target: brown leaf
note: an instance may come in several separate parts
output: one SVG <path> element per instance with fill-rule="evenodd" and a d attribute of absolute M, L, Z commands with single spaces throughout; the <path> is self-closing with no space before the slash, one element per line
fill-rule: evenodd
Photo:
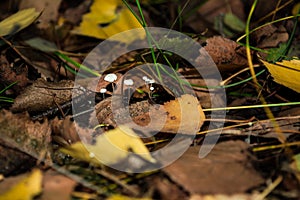
<path fill-rule="evenodd" d="M 207 1 L 206 3 L 199 7 L 198 13 L 202 15 L 205 19 L 212 23 L 214 22 L 215 18 L 219 16 L 222 13 L 227 13 L 231 12 L 232 13 L 238 17 L 243 20 L 247 18 L 246 17 L 244 10 L 239 8 L 243 7 L 243 2 L 240 0 L 228 0 L 230 1 L 222 0 L 209 0 L 211 1 Z"/>
<path fill-rule="evenodd" d="M 286 30 L 285 27 L 281 26 L 277 28 L 276 26 L 272 25 L 267 25 L 269 26 L 265 26 L 259 29 L 253 33 L 253 37 L 255 40 L 257 44 L 257 46 L 256 47 L 264 49 L 265 48 L 273 48 L 277 47 L 280 43 L 284 43 L 288 41 L 289 37 L 289 35 Z"/>
<path fill-rule="evenodd" d="M 244 142 L 240 141 L 229 141 L 217 144 L 205 158 L 201 159 L 198 157 L 199 147 L 192 147 L 188 149 L 182 157 L 164 169 L 164 170 L 170 177 L 174 181 L 181 186 L 187 191 L 193 194 L 214 194 L 219 193 L 228 194 L 241 193 L 261 184 L 264 182 L 263 178 L 255 171 L 251 163 L 251 160 L 247 152 L 248 145 Z"/>
<path fill-rule="evenodd" d="M 85 1 L 84 1 L 77 6 L 75 7 L 67 7 L 66 11 L 64 13 L 64 17 L 66 21 L 70 22 L 74 25 L 78 25 L 82 19 L 82 15 L 87 12 L 88 12 L 89 8 L 91 4 L 91 0 L 87 0 Z"/>
<path fill-rule="evenodd" d="M 43 29 L 45 28 L 49 28 L 51 22 L 53 22 L 57 21 L 59 8 L 61 1 L 62 0 L 45 0 L 41 1 L 29 0 L 22 0 L 19 6 L 19 9 L 30 8 L 35 8 L 39 11 L 43 11 L 43 12 L 39 19 L 40 20 L 40 24 L 39 22 L 38 27 Z"/>
<path fill-rule="evenodd" d="M 215 36 L 211 38 L 208 38 L 206 41 L 207 44 L 204 48 L 211 57 L 219 69 L 219 70 L 224 71 L 233 71 L 245 66 L 248 63 L 247 60 L 244 47 L 242 47 L 235 42 L 229 39 L 219 36 Z M 196 60 L 197 63 L 204 63 L 206 62 L 201 59 L 203 56 L 199 56 Z M 204 51 L 201 47 L 200 52 Z"/>
<path fill-rule="evenodd" d="M 159 131 L 163 132 L 176 133 L 178 132 L 186 134 L 192 134 L 199 130 L 203 123 L 205 116 L 199 103 L 196 97 L 186 94 L 177 99 L 173 100 L 162 105 L 157 104 L 153 105 L 147 101 L 143 101 L 132 104 L 128 107 L 118 109 L 112 113 L 111 103 L 111 99 L 107 99 L 103 101 L 96 105 L 96 114 L 98 121 L 91 119 L 93 125 L 104 123 L 109 124 L 115 127 L 117 126 L 117 122 L 121 124 L 130 124 L 129 126 L 136 129 L 140 129 L 144 132 Z"/>
<path fill-rule="evenodd" d="M 79 125 L 76 125 L 76 122 L 73 122 L 69 119 L 72 117 L 68 116 L 66 118 L 61 120 L 57 118 L 51 121 L 51 123 L 52 135 L 55 141 L 64 144 L 69 143 L 67 144 L 72 144 L 79 141 L 84 138 L 84 140 L 90 142 L 92 139 L 92 134 L 94 130 L 80 127 Z M 60 140 L 62 137 L 63 141 Z"/>
<path fill-rule="evenodd" d="M 176 200 L 182 200 L 187 199 L 187 194 L 183 191 L 177 186 L 170 181 L 165 178 L 159 177 L 155 177 L 150 179 L 149 180 L 149 184 L 154 187 L 154 188 L 159 194 L 160 199 L 163 200 L 171 200 L 169 199 Z"/>
<path fill-rule="evenodd" d="M 32 122 L 28 114 L 22 113 L 24 114 L 13 114 L 10 112 L 3 110 L 0 113 L 0 137 L 5 143 L 10 145 L 10 146 L 36 158 L 40 158 L 41 154 L 48 151 L 48 146 L 51 140 L 50 136 L 51 130 L 50 132 L 50 127 L 47 120 L 42 123 L 36 122 Z"/>
<path fill-rule="evenodd" d="M 57 118 L 51 121 L 52 136 L 59 136 L 63 138 L 66 142 L 70 144 L 75 142 L 80 141 L 80 139 L 78 135 L 78 129 L 76 129 L 75 124 L 75 123 L 70 120 L 70 116 L 68 116 L 64 119 L 60 120 Z"/>
<path fill-rule="evenodd" d="M 22 94 L 21 94 L 16 98 L 14 103 L 11 109 L 14 112 L 21 112 L 25 111 L 32 112 L 39 112 L 44 111 L 54 106 L 59 105 L 71 100 L 72 96 L 72 89 L 74 84 L 73 81 L 67 80 L 63 80 L 57 83 L 46 82 L 46 81 L 42 79 L 38 79 L 38 80 L 34 82 L 31 86 L 26 87 Z"/>
<path fill-rule="evenodd" d="M 0 57 L 0 74 L 1 82 L 8 85 L 13 83 L 16 82 L 18 82 L 11 88 L 16 91 L 18 95 L 24 88 L 25 88 L 29 81 L 27 77 L 27 73 L 28 73 L 27 67 L 23 67 L 20 69 L 18 69 L 18 74 L 16 71 L 15 72 L 11 66 L 10 68 L 10 64 L 4 55 L 1 54 Z"/>
<path fill-rule="evenodd" d="M 226 195 L 222 194 L 210 195 L 192 195 L 190 199 L 188 200 L 255 200 L 259 198 L 259 195 L 254 193 L 255 194 L 249 194 L 245 193 L 247 194 L 240 194 Z"/>
<path fill-rule="evenodd" d="M 14 148 L 9 144 L 5 143 L 1 138 L 0 140 L 0 167 L 0 174 L 2 174 L 6 176 L 20 173 L 29 169 L 36 164 L 36 163 L 35 159 L 34 159 L 28 155 Z"/>
<path fill-rule="evenodd" d="M 213 28 L 210 28 L 215 21 L 216 21 L 218 20 L 216 19 L 225 13 L 231 13 L 238 17 L 239 19 L 244 20 L 246 17 L 244 9 L 240 8 L 243 7 L 243 2 L 240 0 L 215 0 L 205 1 L 204 5 L 202 2 L 200 7 L 199 5 L 199 1 L 193 0 L 195 1 L 189 1 L 191 2 L 187 5 L 187 9 L 184 9 L 184 12 L 190 12 L 199 6 L 199 8 L 195 14 L 191 15 L 186 23 L 189 26 L 195 31 L 198 33 L 205 33 L 205 36 L 211 36 L 219 34 L 217 31 L 213 30 Z"/>
<path fill-rule="evenodd" d="M 77 183 L 73 180 L 58 173 L 53 171 L 48 171 L 44 174 L 43 183 L 43 191 L 42 195 L 40 199 L 43 200 L 55 200 L 59 198 L 61 200 L 69 200 L 72 192 Z"/>

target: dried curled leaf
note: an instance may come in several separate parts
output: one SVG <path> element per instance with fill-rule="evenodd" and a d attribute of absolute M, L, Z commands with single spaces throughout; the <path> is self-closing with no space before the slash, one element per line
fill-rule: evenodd
<path fill-rule="evenodd" d="M 211 38 L 208 38 L 206 41 L 207 45 L 204 48 L 211 57 L 219 69 L 219 70 L 224 71 L 231 71 L 236 70 L 247 65 L 247 60 L 245 54 L 245 48 L 240 46 L 240 45 L 233 41 L 229 39 L 219 36 L 215 36 Z M 198 63 L 205 63 L 205 60 L 201 60 L 203 56 L 201 56 L 196 59 L 197 64 Z M 204 49 L 200 49 L 200 54 L 202 50 Z"/>

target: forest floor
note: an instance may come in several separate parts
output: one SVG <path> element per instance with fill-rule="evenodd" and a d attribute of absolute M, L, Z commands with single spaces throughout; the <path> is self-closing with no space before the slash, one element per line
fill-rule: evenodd
<path fill-rule="evenodd" d="M 300 41 L 299 16 L 300 4 L 292 0 L 256 0 L 166 1 L 145 0 L 141 1 L 67 0 L 12 0 L 0 2 L 0 92 L 0 200 L 23 199 L 59 200 L 76 199 L 103 199 L 116 200 L 120 199 L 205 200 L 300 199 L 300 60 Z"/>

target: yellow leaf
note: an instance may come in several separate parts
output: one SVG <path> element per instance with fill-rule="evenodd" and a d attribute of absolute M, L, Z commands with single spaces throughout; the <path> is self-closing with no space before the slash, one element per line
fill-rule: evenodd
<path fill-rule="evenodd" d="M 73 157 L 74 158 L 90 163 L 94 165 L 95 166 L 100 166 L 102 165 L 99 160 L 97 160 L 93 155 L 92 157 L 89 151 L 88 151 L 86 147 L 88 145 L 85 145 L 80 141 L 60 149 L 60 151 Z"/>
<path fill-rule="evenodd" d="M 265 61 L 261 60 L 262 62 L 268 69 L 274 79 L 274 81 L 287 87 L 299 93 L 300 93 L 300 60 L 289 60 L 291 61 L 284 60 L 281 62 L 277 62 L 276 64 L 272 64 Z"/>
<path fill-rule="evenodd" d="M 14 14 L 0 22 L 0 36 L 3 36 L 13 34 L 25 28 L 31 24 L 40 16 L 41 12 L 39 12 L 35 11 L 35 8 L 28 8 L 30 9 L 25 9 L 18 12 Z"/>
<path fill-rule="evenodd" d="M 101 39 L 106 39 L 118 33 L 128 30 L 136 28 L 142 28 L 141 24 L 138 21 L 126 6 L 122 2 L 121 0 L 109 0 L 111 1 L 103 0 L 94 0 L 94 1 L 90 8 L 90 12 L 84 15 L 80 24 L 80 26 L 75 28 L 72 32 L 76 34 L 93 37 Z M 130 37 L 124 37 L 115 39 L 121 42 L 129 43 L 136 39 L 142 39 L 146 35 L 141 32 L 139 35 L 135 35 Z"/>
<path fill-rule="evenodd" d="M 128 157 L 131 152 L 137 154 L 144 159 L 150 162 L 155 163 L 154 159 L 149 152 L 140 138 L 135 134 L 133 130 L 123 125 L 111 130 L 106 132 L 96 138 L 96 142 L 94 145 L 88 144 L 84 144 L 81 142 L 77 142 L 67 147 L 60 149 L 63 153 L 68 154 L 73 157 L 93 164 L 97 166 L 106 165 L 112 165 L 117 163 Z"/>
<path fill-rule="evenodd" d="M 200 129 L 205 119 L 205 115 L 199 102 L 197 98 L 189 94 L 185 94 L 180 97 L 165 103 L 162 105 L 149 106 L 145 105 L 145 107 L 149 107 L 149 111 L 130 117 L 130 126 L 145 133 L 156 132 L 164 132 L 176 134 L 178 133 L 183 134 L 187 134 L 192 135 L 197 133 Z"/>
<path fill-rule="evenodd" d="M 0 194 L 0 200 L 31 200 L 37 195 L 41 192 L 42 180 L 42 174 L 40 170 L 36 169 L 32 171 L 32 172 L 29 176 L 23 179 L 9 190 L 6 192 L 2 194 Z"/>
<path fill-rule="evenodd" d="M 298 3 L 295 5 L 294 6 L 292 10 L 292 13 L 295 17 L 298 13 L 299 14 L 300 7 L 300 3 Z M 299 21 L 299 18 L 298 19 Z"/>

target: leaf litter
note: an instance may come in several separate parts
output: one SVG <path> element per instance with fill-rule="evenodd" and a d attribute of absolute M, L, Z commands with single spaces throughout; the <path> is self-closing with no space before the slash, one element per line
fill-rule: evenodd
<path fill-rule="evenodd" d="M 299 199 L 299 106 L 276 106 L 272 110 L 276 118 L 268 119 L 261 108 L 242 110 L 228 110 L 226 119 L 211 119 L 209 93 L 215 90 L 206 88 L 202 78 L 184 61 L 171 54 L 168 59 L 178 67 L 178 71 L 193 84 L 195 95 L 182 95 L 176 98 L 167 89 L 149 81 L 143 86 L 137 89 L 129 99 L 127 107 L 111 111 L 111 93 L 120 91 L 120 81 L 128 92 L 138 80 L 134 77 L 124 77 L 125 72 L 143 62 L 151 61 L 149 56 L 140 51 L 131 52 L 117 59 L 103 75 L 98 82 L 94 79 L 85 80 L 79 89 L 77 105 L 85 104 L 85 97 L 92 95 L 97 103 L 95 108 L 82 115 L 90 126 L 84 127 L 73 120 L 71 102 L 77 63 L 81 63 L 86 55 L 101 41 L 95 38 L 104 39 L 123 30 L 141 26 L 121 1 L 113 1 L 99 7 L 102 1 L 87 1 L 72 3 L 63 0 L 42 2 L 27 0 L 23 0 L 16 6 L 19 10 L 30 8 L 10 16 L 4 12 L 0 14 L 5 23 L 9 22 L 2 35 L 11 34 L 1 39 L 0 46 L 1 50 L 0 89 L 17 82 L 12 88 L 4 91 L 1 95 L 12 97 L 14 101 L 13 105 L 1 103 L 0 132 L 0 173 L 4 175 L 4 181 L 0 181 L 0 188 L 10 185 L 6 182 L 15 175 L 11 189 L 0 189 L 0 199 L 18 198 L 14 188 L 20 188 L 23 198 L 34 199 L 74 198 L 106 199 L 255 199 L 267 193 L 269 199 Z M 238 42 L 234 40 L 242 34 L 250 4 L 239 0 L 231 1 L 210 1 L 200 4 L 195 1 L 188 5 L 183 13 L 183 24 L 175 24 L 173 28 L 185 32 L 193 32 L 195 40 L 205 45 L 199 51 L 206 50 L 215 62 L 227 84 L 242 82 L 226 88 L 227 100 L 228 105 L 242 106 L 261 104 L 252 81 L 242 81 L 250 78 L 243 39 Z M 289 54 L 282 55 L 286 50 L 295 21 L 286 19 L 286 23 L 275 23 L 258 29 L 251 34 L 252 55 L 257 67 L 254 71 L 268 68 L 257 78 L 262 87 L 260 95 L 267 97 L 267 103 L 292 102 L 299 101 L 297 74 L 298 61 L 295 57 L 298 51 L 290 52 L 294 59 L 289 59 Z M 163 148 L 174 136 L 178 131 L 178 124 L 184 125 L 181 134 L 198 133 L 185 154 L 169 166 L 155 172 L 141 174 L 123 173 L 104 166 L 99 160 L 115 164 L 130 156 L 128 151 L 122 154 L 108 144 L 107 138 L 119 147 L 134 152 L 142 152 L 145 157 L 132 159 L 129 163 L 122 163 L 122 167 L 134 166 L 140 168 L 150 163 L 160 164 L 150 156 L 151 151 Z M 148 24 L 168 27 L 169 23 L 175 21 L 180 3 L 141 1 Z M 204 135 L 210 137 L 208 126 L 211 120 L 225 120 L 225 126 L 221 133 L 220 139 L 209 155 L 201 160 L 198 156 L 199 148 L 205 146 Z M 256 27 L 273 19 L 259 17 L 267 15 L 276 5 L 275 1 L 268 6 L 259 3 L 254 16 L 259 21 L 251 24 Z M 121 127 L 129 130 L 134 135 L 141 132 L 149 136 L 152 131 L 160 131 L 156 136 L 141 139 L 123 134 Z M 286 138 L 287 144 L 280 144 L 273 125 L 273 120 L 277 122 Z M 272 17 L 282 17 L 292 10 L 294 4 L 276 10 Z M 39 187 L 42 176 L 44 188 L 23 187 L 24 181 Z M 21 179 L 25 172 L 31 170 L 34 179 Z M 72 64 L 57 55 L 57 50 L 72 59 Z M 117 80 L 107 81 L 105 77 L 108 74 L 116 74 Z M 165 154 L 175 152 L 182 147 L 179 143 Z M 299 42 L 299 34 L 296 30 L 292 47 Z M 195 61 L 202 64 L 207 62 L 199 57 Z M 110 16 L 100 15 L 104 10 L 109 12 Z M 131 23 L 122 23 L 129 19 L 136 20 Z M 4 2 L 0 2 L 4 7 L 12 8 Z M 116 120 L 121 121 L 123 126 L 117 126 Z M 132 119 L 126 118 L 127 109 Z M 167 123 L 159 120 L 163 115 Z M 17 29 L 12 30 L 17 24 L 21 24 Z M 286 58 L 279 63 L 277 58 Z M 220 83 L 215 88 L 225 87 Z M 87 85 L 95 84 L 92 90 Z M 195 118 L 193 125 L 188 121 Z M 93 111 L 97 117 L 90 117 Z M 86 149 L 92 150 L 93 157 Z M 179 104 L 186 112 L 182 113 Z M 126 50 L 126 44 L 120 47 Z M 258 58 L 263 59 L 263 66 Z M 131 42 L 124 39 L 125 44 Z M 171 78 L 164 81 L 172 82 Z"/>

